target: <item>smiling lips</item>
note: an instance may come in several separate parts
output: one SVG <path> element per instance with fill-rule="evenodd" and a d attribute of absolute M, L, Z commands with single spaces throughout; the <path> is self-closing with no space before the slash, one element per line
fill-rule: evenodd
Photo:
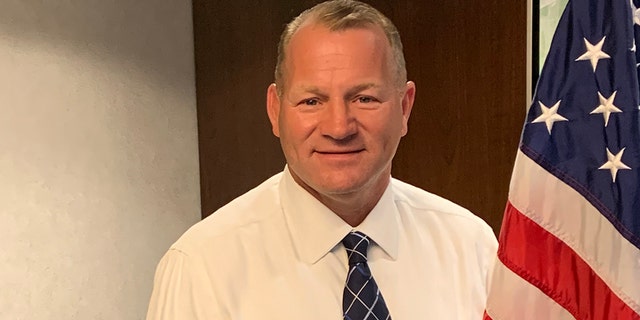
<path fill-rule="evenodd" d="M 357 156 L 361 154 L 365 149 L 356 149 L 352 150 L 315 150 L 315 154 L 319 156 L 326 161 L 338 161 L 340 162 L 345 161 L 351 161 L 355 160 Z"/>
<path fill-rule="evenodd" d="M 315 150 L 315 152 L 320 154 L 327 155 L 337 155 L 346 154 L 344 155 L 351 154 L 359 153 L 365 150 L 363 149 L 355 149 L 353 150 Z"/>

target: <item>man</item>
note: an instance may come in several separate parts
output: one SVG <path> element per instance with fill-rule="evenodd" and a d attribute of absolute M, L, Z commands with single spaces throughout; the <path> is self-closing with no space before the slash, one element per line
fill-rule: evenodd
<path fill-rule="evenodd" d="M 281 38 L 274 83 L 268 87 L 267 110 L 274 134 L 279 137 L 287 162 L 285 170 L 233 201 L 187 231 L 171 248 L 159 264 L 147 319 L 480 319 L 483 313 L 489 275 L 497 246 L 496 239 L 487 224 L 466 210 L 446 200 L 391 178 L 391 163 L 401 137 L 405 135 L 415 96 L 415 84 L 407 79 L 401 41 L 395 26 L 379 12 L 367 5 L 356 1 L 339 0 L 322 3 L 302 13 L 287 26 Z"/>

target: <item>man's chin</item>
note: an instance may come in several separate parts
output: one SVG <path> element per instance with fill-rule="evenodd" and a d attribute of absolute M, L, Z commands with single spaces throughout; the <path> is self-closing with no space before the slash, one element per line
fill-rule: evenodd
<path fill-rule="evenodd" d="M 322 194 L 332 196 L 343 196 L 354 195 L 365 192 L 368 188 L 367 187 L 367 181 L 360 181 L 353 179 L 349 179 L 337 181 L 325 182 L 317 186 L 316 191 Z"/>

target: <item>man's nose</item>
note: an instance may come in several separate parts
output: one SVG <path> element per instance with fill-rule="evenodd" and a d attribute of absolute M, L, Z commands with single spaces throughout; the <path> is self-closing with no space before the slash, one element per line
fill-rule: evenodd
<path fill-rule="evenodd" d="M 347 102 L 343 101 L 335 102 L 328 103 L 321 120 L 320 129 L 323 136 L 329 137 L 335 140 L 345 140 L 355 135 L 357 131 L 357 121 L 354 115 L 351 111 Z"/>

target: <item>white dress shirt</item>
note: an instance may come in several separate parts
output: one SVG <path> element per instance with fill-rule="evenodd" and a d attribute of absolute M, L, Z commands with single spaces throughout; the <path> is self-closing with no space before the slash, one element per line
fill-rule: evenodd
<path fill-rule="evenodd" d="M 354 229 L 297 184 L 286 167 L 284 172 L 274 176 L 252 190 L 231 202 L 191 228 L 173 245 L 160 262 L 157 269 L 147 319 L 232 319 L 236 320 L 285 319 L 330 320 L 342 318 L 342 297 L 348 266 L 347 255 L 341 240 L 352 230 L 362 231 L 373 240 L 368 253 L 368 263 L 394 320 L 439 319 L 482 319 L 490 273 L 497 249 L 497 242 L 490 226 L 467 210 L 449 201 L 397 180 L 392 179 L 379 202 L 362 223 Z"/>

